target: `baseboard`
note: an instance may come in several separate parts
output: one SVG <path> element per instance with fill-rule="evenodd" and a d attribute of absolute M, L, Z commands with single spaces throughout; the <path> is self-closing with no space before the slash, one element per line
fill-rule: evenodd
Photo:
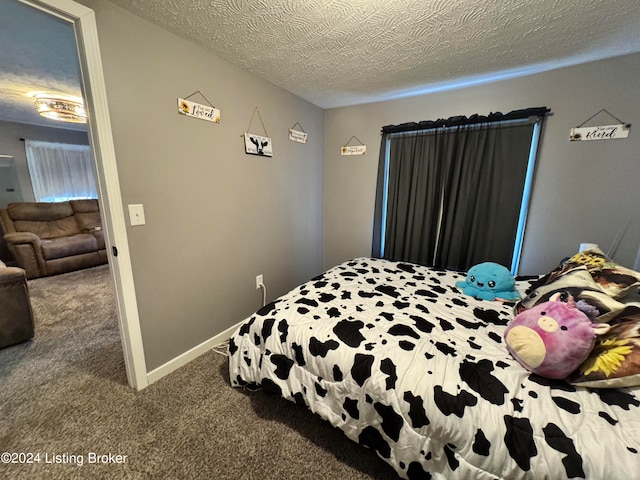
<path fill-rule="evenodd" d="M 175 358 L 155 369 L 147 373 L 147 379 L 149 385 L 155 382 L 205 353 L 212 349 L 215 346 L 229 339 L 242 322 L 233 326 L 187 351 Z"/>

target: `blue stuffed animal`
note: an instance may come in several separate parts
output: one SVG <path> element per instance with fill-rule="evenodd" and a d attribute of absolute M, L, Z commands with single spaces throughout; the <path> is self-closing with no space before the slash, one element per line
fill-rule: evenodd
<path fill-rule="evenodd" d="M 471 267 L 467 273 L 466 281 L 462 281 L 456 282 L 456 286 L 462 290 L 465 294 L 483 300 L 492 300 L 515 301 L 520 299 L 520 295 L 515 288 L 515 279 L 507 268 L 499 264 L 492 262 L 484 262 Z"/>

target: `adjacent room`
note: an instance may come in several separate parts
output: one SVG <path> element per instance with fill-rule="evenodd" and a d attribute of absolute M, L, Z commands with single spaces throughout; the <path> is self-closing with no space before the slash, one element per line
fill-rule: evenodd
<path fill-rule="evenodd" d="M 2 478 L 338 478 L 342 479 L 449 478 L 633 478 L 640 458 L 640 215 L 638 211 L 640 96 L 640 5 L 632 0 L 516 3 L 506 2 L 255 0 L 0 0 L 0 434 Z"/>

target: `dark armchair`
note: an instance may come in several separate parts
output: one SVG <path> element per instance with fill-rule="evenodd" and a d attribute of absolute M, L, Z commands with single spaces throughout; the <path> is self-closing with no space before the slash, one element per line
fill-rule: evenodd
<path fill-rule="evenodd" d="M 34 337 L 34 326 L 33 317 L 25 271 L 20 268 L 4 266 L 0 261 L 0 348 L 23 342 Z"/>

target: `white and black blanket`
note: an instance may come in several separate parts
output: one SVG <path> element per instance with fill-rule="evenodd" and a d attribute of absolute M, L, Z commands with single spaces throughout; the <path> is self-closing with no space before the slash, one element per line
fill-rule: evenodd
<path fill-rule="evenodd" d="M 350 439 L 376 451 L 405 479 L 560 479 L 565 478 L 620 479 L 640 478 L 640 389 L 594 389 L 574 387 L 562 381 L 552 381 L 529 373 L 508 354 L 502 337 L 506 325 L 513 315 L 511 306 L 495 302 L 476 300 L 461 293 L 454 285 L 464 274 L 385 260 L 362 258 L 339 265 L 260 309 L 243 323 L 229 341 L 229 374 L 233 387 L 255 384 L 305 406 L 343 431 Z M 527 282 L 518 282 L 518 288 L 523 292 Z"/>

